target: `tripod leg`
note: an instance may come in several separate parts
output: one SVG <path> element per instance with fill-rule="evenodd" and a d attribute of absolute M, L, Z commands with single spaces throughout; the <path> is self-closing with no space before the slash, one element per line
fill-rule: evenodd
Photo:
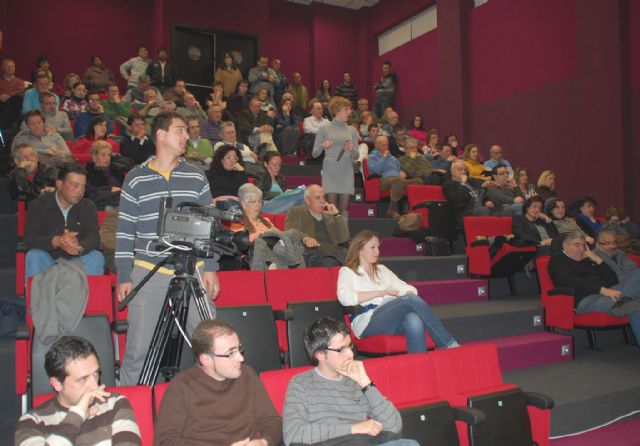
<path fill-rule="evenodd" d="M 204 290 L 200 286 L 199 282 L 195 279 L 190 281 L 189 285 L 191 290 L 191 295 L 193 296 L 194 300 L 200 319 L 201 320 L 209 320 L 214 318 L 211 312 L 209 305 L 207 301 L 208 298 L 205 294 Z"/>

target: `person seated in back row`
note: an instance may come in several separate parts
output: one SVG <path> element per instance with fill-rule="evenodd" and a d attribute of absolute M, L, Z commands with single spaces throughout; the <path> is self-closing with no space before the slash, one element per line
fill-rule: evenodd
<path fill-rule="evenodd" d="M 15 446 L 26 446 L 36 444 L 58 445 L 99 444 L 140 445 L 141 441 L 139 428 L 136 422 L 133 410 L 126 397 L 105 390 L 105 386 L 100 384 L 100 364 L 97 353 L 93 345 L 85 339 L 74 336 L 63 336 L 52 345 L 45 357 L 45 369 L 55 393 L 53 398 L 23 415 L 17 424 L 14 442 Z"/>

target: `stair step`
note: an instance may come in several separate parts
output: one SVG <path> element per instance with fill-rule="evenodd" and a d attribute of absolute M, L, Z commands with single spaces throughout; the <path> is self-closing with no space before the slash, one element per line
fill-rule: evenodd
<path fill-rule="evenodd" d="M 283 164 L 280 171 L 281 175 L 288 179 L 288 177 L 293 176 L 321 176 L 322 165 L 315 165 L 307 164 L 303 165 L 297 164 Z"/>
<path fill-rule="evenodd" d="M 403 280 L 408 282 L 417 281 L 463 279 L 468 277 L 467 270 L 467 257 L 462 255 L 454 255 L 452 256 L 433 257 L 427 256 L 415 256 L 385 257 L 381 258 L 381 262 Z"/>
<path fill-rule="evenodd" d="M 489 288 L 487 280 L 475 279 L 459 279 L 457 280 L 415 281 L 410 283 L 418 289 L 418 294 L 430 305 L 438 305 L 477 301 L 487 301 L 489 296 Z"/>
<path fill-rule="evenodd" d="M 425 247 L 424 243 L 417 244 L 412 240 L 408 238 L 403 238 L 387 237 L 382 239 L 380 250 L 381 256 L 385 257 L 408 256 L 424 256 Z"/>
<path fill-rule="evenodd" d="M 292 188 L 297 187 L 302 185 L 309 186 L 314 184 L 321 185 L 322 181 L 320 176 L 289 176 L 285 178 L 287 188 Z"/>
<path fill-rule="evenodd" d="M 373 204 L 361 203 L 357 203 L 351 202 L 349 205 L 349 218 L 363 218 L 367 219 L 377 218 L 378 214 L 377 211 L 377 207 Z"/>
<path fill-rule="evenodd" d="M 374 230 L 382 237 L 393 237 L 393 233 L 397 225 L 396 220 L 389 218 L 377 218 L 373 219 L 369 218 L 351 218 L 350 216 L 348 224 L 351 237 L 353 237 L 359 232 L 366 229 Z"/>
<path fill-rule="evenodd" d="M 539 366 L 564 361 L 571 361 L 573 358 L 573 339 L 569 336 L 546 332 L 537 332 L 513 336 L 495 338 L 482 341 L 492 343 L 497 347 L 498 351 L 501 368 L 503 372 Z M 472 344 L 475 342 L 469 342 L 464 345 Z"/>
<path fill-rule="evenodd" d="M 282 156 L 282 161 L 283 165 L 305 165 L 306 163 L 304 158 L 302 157 L 291 155 L 284 155 L 286 156 Z"/>

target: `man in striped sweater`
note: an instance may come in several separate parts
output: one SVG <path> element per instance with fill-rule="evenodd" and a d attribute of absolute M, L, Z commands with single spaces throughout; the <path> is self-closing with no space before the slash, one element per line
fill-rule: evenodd
<path fill-rule="evenodd" d="M 15 445 L 19 446 L 36 444 L 59 445 L 141 445 L 140 433 L 131 406 L 125 397 L 104 391 L 104 385 L 100 385 L 100 366 L 95 348 L 85 339 L 74 336 L 64 336 L 54 343 L 45 358 L 45 368 L 51 384 L 56 392 L 56 396 L 38 407 L 31 410 L 21 417 L 18 423 L 15 435 Z"/>
<path fill-rule="evenodd" d="M 183 202 L 194 202 L 204 206 L 211 206 L 212 200 L 208 181 L 202 169 L 185 162 L 183 157 L 188 137 L 187 126 L 182 117 L 174 112 L 159 113 L 154 120 L 152 130 L 156 140 L 156 155 L 135 168 L 128 174 L 122 187 L 116 241 L 115 261 L 118 274 L 118 299 L 123 300 L 136 284 L 140 282 L 155 265 L 170 254 L 156 252 L 158 237 L 158 219 L 161 200 L 166 197 L 172 197 L 175 206 Z M 128 328 L 126 349 L 121 372 L 121 385 L 133 385 L 137 383 L 174 270 L 162 267 L 142 288 L 128 306 Z M 214 258 L 201 259 L 198 263 L 205 291 L 210 299 L 211 313 L 216 316 L 212 301 L 219 294 L 218 269 L 218 255 Z M 192 299 L 188 312 L 187 331 L 189 335 L 199 321 L 198 313 Z"/>
<path fill-rule="evenodd" d="M 344 322 L 327 317 L 323 317 L 307 328 L 304 338 L 306 352 L 315 368 L 295 376 L 288 385 L 283 411 L 283 431 L 284 441 L 287 446 L 299 444 L 361 445 L 382 444 L 389 446 L 418 446 L 417 442 L 400 438 L 402 419 L 397 409 L 377 389 L 368 376 L 363 363 L 354 359 L 350 334 Z"/>

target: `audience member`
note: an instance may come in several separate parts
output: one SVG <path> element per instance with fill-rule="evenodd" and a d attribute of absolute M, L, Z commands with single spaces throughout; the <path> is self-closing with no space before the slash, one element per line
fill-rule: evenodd
<path fill-rule="evenodd" d="M 471 178 L 467 175 L 466 164 L 463 160 L 455 160 L 451 166 L 451 177 L 445 180 L 442 185 L 444 196 L 451 206 L 455 216 L 456 226 L 459 231 L 463 231 L 463 217 L 469 215 L 484 216 L 488 216 L 494 205 L 486 196 L 482 187 L 483 181 Z"/>
<path fill-rule="evenodd" d="M 257 65 L 249 70 L 248 79 L 250 86 L 250 93 L 256 95 L 260 88 L 266 88 L 269 93 L 269 96 L 273 97 L 274 93 L 274 88 L 278 82 L 278 77 L 274 70 L 268 66 L 268 57 L 263 55 L 258 57 Z"/>
<path fill-rule="evenodd" d="M 440 184 L 440 178 L 433 165 L 418 150 L 418 141 L 412 137 L 409 137 L 404 144 L 404 154 L 399 159 L 400 165 L 402 170 L 406 175 L 406 179 L 420 179 L 422 184 L 428 185 L 435 184 Z M 443 174 L 447 171 L 440 171 L 439 174 Z"/>
<path fill-rule="evenodd" d="M 574 232 L 582 232 L 587 243 L 593 246 L 595 242 L 594 238 L 586 235 L 579 227 L 574 219 L 566 216 L 566 203 L 561 197 L 553 197 L 546 201 L 544 205 L 545 212 L 551 219 L 557 230 L 558 234 L 562 235 Z"/>
<path fill-rule="evenodd" d="M 525 199 L 527 199 L 533 196 L 537 195 L 536 188 L 534 184 L 529 183 L 529 177 L 528 170 L 524 167 L 516 167 L 514 173 L 514 181 L 516 186 L 521 192 Z"/>
<path fill-rule="evenodd" d="M 602 258 L 590 250 L 586 244 L 583 234 L 576 232 L 568 233 L 562 245 L 562 250 L 554 253 L 551 257 L 548 269 L 555 286 L 573 288 L 575 297 L 574 304 L 576 313 L 581 314 L 591 312 L 604 312 L 619 316 L 629 316 L 631 329 L 636 339 L 640 339 L 640 305 L 638 301 L 640 297 L 640 274 L 637 270 L 621 281 Z"/>
<path fill-rule="evenodd" d="M 16 67 L 15 62 L 11 59 L 4 59 L 2 63 L 2 76 L 0 76 L 0 128 L 7 128 L 19 122 L 22 103 L 23 95 L 29 83 L 15 76 Z"/>
<path fill-rule="evenodd" d="M 166 101 L 173 101 L 178 108 L 185 107 L 185 95 L 188 93 L 186 87 L 185 81 L 181 79 L 177 79 L 172 87 L 167 89 L 163 93 L 163 99 Z"/>
<path fill-rule="evenodd" d="M 14 443 L 17 446 L 25 446 L 35 444 L 98 444 L 141 445 L 140 433 L 131 405 L 125 397 L 105 390 L 105 386 L 100 384 L 100 364 L 97 353 L 93 345 L 85 339 L 74 336 L 63 336 L 54 343 L 46 354 L 44 367 L 56 396 L 24 414 L 20 419 L 16 428 Z"/>
<path fill-rule="evenodd" d="M 410 136 L 407 131 L 403 124 L 394 124 L 388 137 L 389 147 L 390 152 L 393 157 L 399 158 L 404 155 L 404 146 L 406 141 Z M 392 121 L 396 122 L 396 118 L 393 116 L 396 112 L 391 112 Z M 429 161 L 433 158 L 425 155 Z"/>
<path fill-rule="evenodd" d="M 248 94 L 249 86 L 248 81 L 243 79 L 239 81 L 234 93 L 229 96 L 228 105 L 227 109 L 236 120 L 242 111 L 249 108 L 249 102 L 252 97 Z"/>
<path fill-rule="evenodd" d="M 385 123 L 382 125 L 382 129 L 386 136 L 393 136 L 394 127 L 399 124 L 399 114 L 392 110 L 386 115 Z"/>
<path fill-rule="evenodd" d="M 104 109 L 101 102 L 99 93 L 92 91 L 87 94 L 87 106 L 86 111 L 77 114 L 73 127 L 74 139 L 76 139 L 86 134 L 86 132 L 90 129 L 92 121 L 96 118 L 101 118 L 105 120 L 107 124 L 107 135 L 111 134 L 113 131 L 112 123 L 105 114 Z"/>
<path fill-rule="evenodd" d="M 359 122 L 359 133 L 366 139 L 369 135 L 369 129 L 371 125 L 378 126 L 374 119 L 372 114 L 368 111 L 364 111 L 360 114 L 360 118 L 358 119 L 355 118 L 355 112 L 352 116 L 353 121 Z M 374 140 L 376 138 L 371 138 Z"/>
<path fill-rule="evenodd" d="M 299 109 L 306 110 L 308 106 L 309 101 L 308 90 L 304 84 L 303 86 L 301 74 L 295 71 L 292 75 L 292 82 L 289 87 L 286 91 L 291 93 L 294 97 L 294 106 Z"/>
<path fill-rule="evenodd" d="M 488 199 L 495 205 L 493 214 L 508 216 L 513 215 L 521 215 L 523 211 L 522 205 L 525 200 L 522 193 L 518 187 L 514 188 L 506 166 L 498 164 L 491 169 L 493 184 L 486 189 Z M 541 212 L 542 206 L 539 207 Z"/>
<path fill-rule="evenodd" d="M 50 92 L 45 92 L 40 96 L 41 104 L 41 109 L 45 119 L 45 129 L 47 134 L 58 133 L 65 140 L 72 140 L 72 130 L 68 114 L 57 109 L 56 102 L 56 96 Z M 21 124 L 20 130 L 23 131 L 28 130 L 26 121 Z"/>
<path fill-rule="evenodd" d="M 126 177 L 122 189 L 119 211 L 120 215 L 116 237 L 116 251 L 115 258 L 118 275 L 117 297 L 121 302 L 159 261 L 163 260 L 169 254 L 156 251 L 154 246 L 149 247 L 149 242 L 158 239 L 158 212 L 161 200 L 171 195 L 175 203 L 194 202 L 207 207 L 212 201 L 208 182 L 202 169 L 185 162 L 183 157 L 188 136 L 186 124 L 176 112 L 159 114 L 154 121 L 153 128 L 156 144 L 156 156 L 131 170 Z M 128 326 L 126 350 L 121 370 L 121 385 L 133 385 L 137 384 L 153 333 L 152 328 L 157 322 L 173 272 L 164 270 L 152 276 L 128 306 Z M 217 257 L 205 259 L 201 279 L 205 293 L 211 300 L 216 298 L 219 292 L 219 284 L 216 272 L 218 268 Z M 188 312 L 187 333 L 191 332 L 198 320 L 198 312 L 192 299 Z M 215 316 L 215 308 L 209 309 Z"/>
<path fill-rule="evenodd" d="M 261 101 L 261 105 L 260 109 L 266 113 L 271 120 L 275 119 L 276 113 L 276 108 L 275 103 L 271 97 L 270 97 L 268 92 L 266 88 L 259 88 L 257 92 L 256 97 Z"/>
<path fill-rule="evenodd" d="M 508 175 L 512 177 L 514 173 L 513 169 L 509 161 L 503 158 L 503 148 L 499 145 L 495 144 L 491 146 L 489 153 L 490 159 L 484 162 L 485 170 L 492 170 L 495 166 L 500 165 L 504 165 L 507 169 Z"/>
<path fill-rule="evenodd" d="M 206 96 L 206 105 L 209 109 L 212 105 L 216 105 L 220 106 L 223 111 L 227 108 L 227 98 L 223 92 L 223 83 L 220 81 L 215 81 L 212 87 L 212 92 Z"/>
<path fill-rule="evenodd" d="M 54 192 L 58 171 L 54 166 L 39 164 L 37 155 L 31 146 L 23 143 L 16 146 L 13 156 L 15 167 L 10 174 L 10 194 L 13 199 L 23 196 L 28 203 L 44 192 Z"/>
<path fill-rule="evenodd" d="M 260 215 L 263 202 L 263 193 L 256 185 L 249 183 L 241 185 L 238 191 L 238 197 L 244 216 L 242 224 L 232 224 L 231 229 L 240 231 L 245 230 L 249 232 L 249 241 L 252 245 L 256 238 L 265 232 L 270 231 L 279 231 L 268 218 Z M 270 155 L 275 152 L 269 152 Z"/>
<path fill-rule="evenodd" d="M 83 198 L 86 184 L 86 170 L 76 164 L 61 169 L 56 184 L 56 192 L 43 193 L 31 203 L 27 211 L 25 231 L 25 242 L 28 250 L 26 256 L 25 266 L 27 279 L 48 269 L 54 265 L 55 259 L 63 258 L 81 261 L 87 275 L 100 275 L 104 273 L 104 259 L 99 250 L 98 218 L 96 206 L 92 201 Z"/>
<path fill-rule="evenodd" d="M 393 106 L 397 85 L 397 79 L 396 74 L 391 71 L 391 62 L 385 60 L 382 65 L 382 75 L 374 86 L 375 96 L 374 114 L 378 117 L 383 116 L 384 111 L 388 106 Z"/>
<path fill-rule="evenodd" d="M 99 115 L 92 119 L 84 136 L 75 142 L 71 150 L 72 156 L 84 164 L 90 159 L 90 149 L 95 141 L 102 141 L 108 143 L 112 149 L 112 152 L 120 153 L 120 147 L 115 141 L 107 137 L 107 132 L 108 124 L 105 116 Z"/>
<path fill-rule="evenodd" d="M 277 81 L 274 85 L 274 93 L 273 98 L 276 105 L 280 106 L 282 102 L 282 96 L 288 87 L 289 83 L 287 78 L 281 70 L 281 66 L 282 64 L 280 59 L 276 58 L 272 60 L 272 68 L 276 75 Z"/>
<path fill-rule="evenodd" d="M 626 280 L 633 274 L 637 274 L 638 266 L 633 260 L 629 259 L 625 253 L 618 248 L 615 231 L 607 229 L 602 229 L 598 234 L 597 239 L 595 253 L 615 272 L 619 282 Z"/>
<path fill-rule="evenodd" d="M 305 330 L 304 337 L 305 350 L 315 368 L 294 376 L 288 384 L 283 411 L 283 427 L 284 441 L 287 446 L 298 444 L 326 444 L 327 440 L 334 444 L 362 444 L 363 438 L 375 437 L 375 441 L 366 441 L 367 444 L 418 446 L 414 440 L 401 440 L 402 419 L 397 409 L 382 395 L 368 375 L 363 362 L 355 360 L 350 333 L 343 321 L 339 321 L 328 317 L 323 317 L 315 322 Z"/>
<path fill-rule="evenodd" d="M 358 91 L 356 87 L 352 84 L 351 76 L 349 72 L 343 72 L 343 82 L 337 86 L 335 90 L 334 95 L 343 97 L 347 99 L 351 102 L 353 111 L 357 109 L 358 103 Z"/>
<path fill-rule="evenodd" d="M 426 330 L 438 348 L 450 348 L 460 346 L 433 313 L 431 309 L 417 293 L 417 289 L 397 277 L 391 270 L 379 263 L 380 236 L 375 232 L 368 229 L 357 234 L 351 241 L 344 266 L 339 270 L 337 294 L 341 304 L 347 306 L 359 306 L 357 313 L 350 316 L 352 328 L 355 335 L 361 338 L 382 334 L 405 334 L 407 344 L 407 352 L 427 352 L 425 334 Z"/>
<path fill-rule="evenodd" d="M 595 216 L 595 211 L 596 201 L 594 197 L 586 196 L 581 198 L 576 202 L 579 209 L 579 213 L 575 221 L 585 234 L 595 239 L 601 228 L 601 223 Z"/>
<path fill-rule="evenodd" d="M 145 45 L 137 46 L 137 55 L 123 63 L 120 67 L 120 73 L 127 82 L 127 91 L 138 86 L 140 76 L 145 74 L 148 65 L 150 61 L 148 51 Z"/>
<path fill-rule="evenodd" d="M 213 148 L 209 140 L 200 136 L 200 121 L 196 118 L 191 118 L 186 120 L 188 128 L 189 139 L 187 140 L 185 156 L 189 158 L 195 157 L 207 162 L 206 159 L 210 163 L 213 157 Z"/>
<path fill-rule="evenodd" d="M 50 92 L 52 84 L 50 78 L 44 73 L 39 73 L 36 77 L 32 88 L 28 89 L 24 94 L 22 106 L 22 114 L 25 115 L 32 110 L 41 110 L 40 95 L 46 92 Z M 58 96 L 54 93 L 56 100 L 56 108 L 59 107 L 60 101 Z"/>
<path fill-rule="evenodd" d="M 111 70 L 104 66 L 102 58 L 100 55 L 95 54 L 91 56 L 91 65 L 85 72 L 83 80 L 89 90 L 93 90 L 101 92 L 106 92 L 109 86 L 115 83 L 115 78 L 113 73 Z"/>
<path fill-rule="evenodd" d="M 424 128 L 423 116 L 417 113 L 413 118 L 411 122 L 408 126 L 408 131 L 411 136 L 418 141 L 424 144 L 427 144 L 427 134 Z"/>
<path fill-rule="evenodd" d="M 347 218 L 350 198 L 354 191 L 353 161 L 357 159 L 358 155 L 357 149 L 358 139 L 357 131 L 346 123 L 351 113 L 351 102 L 345 98 L 337 96 L 329 101 L 329 111 L 333 117 L 332 121 L 318 128 L 315 138 L 312 155 L 316 159 L 324 152 L 322 175 L 322 184 L 328 202 L 336 206 L 340 214 Z M 319 103 L 315 103 L 314 108 L 319 107 Z"/>
<path fill-rule="evenodd" d="M 206 112 L 202 108 L 199 102 L 198 102 L 193 94 L 187 92 L 184 96 L 184 102 L 183 106 L 177 108 L 176 112 L 180 115 L 186 120 L 193 119 L 198 119 L 199 121 L 203 121 L 207 120 L 208 116 Z"/>
<path fill-rule="evenodd" d="M 299 188 L 291 190 L 286 188 L 286 182 L 284 177 L 280 175 L 280 171 L 282 164 L 282 158 L 278 152 L 271 151 L 265 153 L 262 162 L 262 167 L 256 176 L 255 184 L 261 191 L 261 195 L 264 199 L 264 203 L 262 203 L 262 211 L 266 213 L 275 214 L 281 214 L 286 213 L 291 206 L 296 206 L 304 204 L 304 188 Z"/>
<path fill-rule="evenodd" d="M 128 129 L 129 136 L 125 137 L 120 143 L 121 149 L 121 154 L 137 164 L 143 163 L 143 162 L 156 153 L 155 145 L 147 135 L 146 130 L 145 119 L 132 113 L 127 120 L 129 131 Z"/>
<path fill-rule="evenodd" d="M 557 230 L 550 217 L 544 214 L 542 210 L 544 204 L 539 197 L 534 196 L 524 201 L 521 207 L 521 212 L 512 218 L 512 232 L 516 240 L 542 248 L 551 246 L 553 240 L 558 234 Z M 548 247 L 543 252 L 547 254 L 551 252 Z"/>
<path fill-rule="evenodd" d="M 50 61 L 47 56 L 41 55 L 36 60 L 36 65 L 35 69 L 31 72 L 31 82 L 35 84 L 39 73 L 45 74 L 49 80 L 50 87 L 53 87 L 54 81 L 54 77 L 52 72 L 50 68 Z"/>
<path fill-rule="evenodd" d="M 21 144 L 27 144 L 35 150 L 39 157 L 41 163 L 59 166 L 72 161 L 70 157 L 70 151 L 66 143 L 58 132 L 48 133 L 45 126 L 45 119 L 43 113 L 39 110 L 31 110 L 25 115 L 25 119 L 28 129 L 19 133 L 13 140 L 13 150 Z"/>
<path fill-rule="evenodd" d="M 602 225 L 602 230 L 606 229 L 612 231 L 616 234 L 616 240 L 619 249 L 628 254 L 633 254 L 640 255 L 640 228 L 630 218 L 625 212 L 623 208 L 619 206 L 610 206 L 605 213 L 605 221 Z"/>
<path fill-rule="evenodd" d="M 248 182 L 248 178 L 246 174 L 240 152 L 236 147 L 229 145 L 224 145 L 215 151 L 207 176 L 214 201 L 219 197 L 237 196 L 237 191 L 241 185 Z"/>
<path fill-rule="evenodd" d="M 177 375 L 170 383 L 163 398 L 155 425 L 155 444 L 159 446 L 198 445 L 277 446 L 282 438 L 282 421 L 255 371 L 244 364 L 244 349 L 234 328 L 225 322 L 218 320 L 207 320 L 199 323 L 192 335 L 192 351 L 197 365 Z"/>
<path fill-rule="evenodd" d="M 63 95 L 62 100 L 64 100 L 72 97 L 73 91 L 72 93 L 73 86 L 77 83 L 82 81 L 82 80 L 79 74 L 72 72 L 67 74 L 66 74 L 63 80 L 63 86 L 62 84 L 63 91 Z"/>
<path fill-rule="evenodd" d="M 480 153 L 479 148 L 476 144 L 469 144 L 465 146 L 463 158 L 470 177 L 473 178 L 482 180 L 486 179 L 485 174 L 485 168 L 482 162 Z"/>
<path fill-rule="evenodd" d="M 427 139 L 427 143 L 422 149 L 422 151 L 428 159 L 434 159 L 438 157 L 440 149 L 439 145 L 440 141 L 439 137 L 439 133 L 437 129 L 430 129 L 427 133 L 426 137 Z"/>
<path fill-rule="evenodd" d="M 310 156 L 313 152 L 313 148 L 315 145 L 316 135 L 321 127 L 329 124 L 329 120 L 324 117 L 324 110 L 321 102 L 314 98 L 311 102 L 309 109 L 310 115 L 303 120 L 303 129 L 304 133 L 300 145 L 304 148 L 306 157 L 311 158 Z M 322 152 L 317 154 L 319 158 Z"/>
<path fill-rule="evenodd" d="M 217 82 L 222 82 L 223 86 L 223 92 L 224 96 L 231 96 L 236 90 L 238 84 L 242 79 L 242 74 L 239 69 L 232 54 L 228 52 L 223 54 L 223 63 L 216 68 L 214 80 Z"/>
<path fill-rule="evenodd" d="M 120 95 L 119 87 L 115 84 L 110 84 L 107 88 L 108 99 L 101 102 L 104 112 L 108 119 L 113 121 L 116 120 L 121 123 L 125 123 L 131 114 L 132 106 L 131 102 L 122 98 Z"/>
<path fill-rule="evenodd" d="M 221 124 L 220 137 L 221 135 L 221 141 L 217 142 L 213 148 L 214 152 L 221 147 L 225 145 L 230 145 L 235 147 L 240 152 L 243 163 L 245 163 L 245 167 L 248 175 L 255 175 L 259 169 L 253 169 L 252 165 L 255 165 L 258 160 L 257 154 L 251 150 L 248 146 L 237 141 L 237 135 L 234 123 L 230 121 L 226 121 Z"/>
<path fill-rule="evenodd" d="M 150 77 L 152 86 L 156 88 L 162 93 L 175 85 L 178 78 L 177 70 L 174 64 L 169 60 L 167 48 L 163 47 L 157 48 L 157 60 L 149 62 L 145 71 L 146 74 Z"/>
<path fill-rule="evenodd" d="M 537 182 L 537 186 L 536 191 L 537 195 L 541 197 L 545 203 L 548 199 L 559 196 L 555 190 L 555 173 L 550 170 L 544 170 L 540 175 Z"/>
<path fill-rule="evenodd" d="M 201 121 L 201 136 L 207 139 L 214 145 L 221 140 L 220 131 L 221 131 L 222 115 L 222 107 L 219 105 L 213 105 L 208 108 L 207 115 L 208 119 Z"/>
<path fill-rule="evenodd" d="M 357 104 L 357 109 L 355 110 L 353 114 L 353 118 L 357 120 L 361 120 L 362 118 L 362 113 L 366 111 L 371 113 L 368 107 L 369 103 L 368 99 L 364 98 L 359 98 Z"/>
<path fill-rule="evenodd" d="M 322 104 L 324 109 L 327 110 L 328 104 L 332 96 L 331 91 L 331 85 L 328 79 L 323 79 L 320 85 L 320 89 L 316 93 L 315 98 L 319 100 Z"/>
<path fill-rule="evenodd" d="M 151 85 L 151 78 L 147 74 L 143 74 L 138 79 L 138 85 L 129 89 L 123 98 L 132 102 L 134 108 L 141 109 L 149 101 L 146 95 L 148 91 L 155 91 L 155 101 L 160 106 L 163 102 L 161 91 L 156 87 Z"/>
<path fill-rule="evenodd" d="M 273 122 L 264 111 L 260 110 L 261 101 L 254 96 L 249 103 L 249 108 L 241 112 L 238 117 L 238 124 L 239 138 L 240 142 L 247 144 L 255 151 L 258 151 L 260 146 L 264 143 L 268 145 L 269 140 L 273 141 L 272 137 L 273 133 Z"/>
<path fill-rule="evenodd" d="M 456 135 L 453 133 L 449 133 L 451 134 L 447 135 L 446 142 L 448 144 L 452 147 L 452 151 L 454 156 L 461 157 L 463 156 L 463 149 L 461 145 L 459 145 L 459 142 Z"/>
<path fill-rule="evenodd" d="M 293 101 L 290 99 L 286 99 L 281 101 L 281 106 L 275 118 L 275 122 L 274 139 L 277 147 L 281 150 L 283 154 L 288 155 L 295 153 L 300 136 L 299 121 L 297 116 L 293 112 Z"/>
<path fill-rule="evenodd" d="M 305 260 L 307 267 L 330 267 L 343 265 L 345 258 L 349 241 L 349 231 L 345 219 L 341 217 L 335 205 L 326 202 L 324 189 L 318 185 L 310 185 L 305 190 L 304 194 L 305 206 L 293 206 L 289 208 L 285 224 L 286 230 L 295 229 L 304 234 L 302 241 L 305 246 Z"/>
<path fill-rule="evenodd" d="M 381 189 L 386 190 L 391 189 L 389 205 L 387 213 L 388 216 L 397 219 L 400 217 L 399 208 L 399 203 L 409 184 L 422 184 L 422 180 L 417 178 L 411 179 L 407 179 L 407 174 L 401 170 L 400 160 L 390 155 L 388 140 L 387 136 L 379 136 L 375 142 L 375 150 L 371 152 L 368 158 L 369 171 L 373 174 L 382 176 L 381 185 Z"/>
<path fill-rule="evenodd" d="M 72 96 L 69 98 L 64 100 L 61 106 L 62 111 L 66 112 L 69 116 L 70 120 L 74 120 L 77 114 L 86 111 L 87 105 L 87 90 L 86 86 L 83 82 L 79 82 L 72 86 Z"/>
<path fill-rule="evenodd" d="M 120 192 L 126 171 L 123 165 L 112 162 L 113 149 L 109 142 L 102 140 L 97 140 L 91 146 L 90 151 L 91 161 L 88 162 L 86 168 L 87 173 L 86 192 L 85 196 L 95 203 L 98 209 L 111 211 L 118 206 L 120 197 Z"/>
<path fill-rule="evenodd" d="M 434 169 L 444 172 L 443 175 L 449 174 L 451 168 L 452 162 L 458 159 L 455 155 L 452 154 L 452 147 L 448 144 L 445 143 L 440 150 L 439 156 L 434 159 L 432 163 Z"/>

